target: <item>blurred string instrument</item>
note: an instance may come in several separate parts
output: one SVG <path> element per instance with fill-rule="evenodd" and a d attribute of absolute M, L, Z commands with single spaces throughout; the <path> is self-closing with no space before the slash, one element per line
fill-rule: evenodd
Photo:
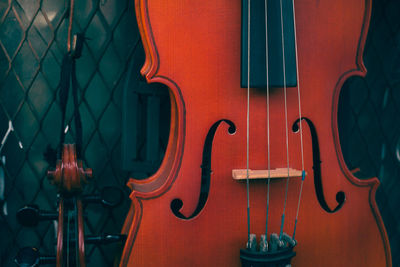
<path fill-rule="evenodd" d="M 87 260 L 85 256 L 85 244 L 105 244 L 123 241 L 125 237 L 124 235 L 114 235 L 104 234 L 97 236 L 89 235 L 85 235 L 84 226 L 84 221 L 83 204 L 96 203 L 100 203 L 107 207 L 114 207 L 122 201 L 122 192 L 116 188 L 112 187 L 104 187 L 101 194 L 93 195 L 82 195 L 83 185 L 88 182 L 88 178 L 92 177 L 92 170 L 83 168 L 82 160 L 77 159 L 75 145 L 71 144 L 64 144 L 62 152 L 62 158 L 57 161 L 56 169 L 52 171 L 48 171 L 49 178 L 57 188 L 59 193 L 58 198 L 58 212 L 40 210 L 37 205 L 26 205 L 17 212 L 17 219 L 23 225 L 29 227 L 35 227 L 40 221 L 51 220 L 57 220 L 57 228 L 56 255 L 41 255 L 38 249 L 34 247 L 25 247 L 21 249 L 15 259 L 17 265 L 23 267 L 32 267 L 50 264 L 54 266 L 61 267 L 77 266 L 82 267 L 86 266 Z"/>
<path fill-rule="evenodd" d="M 362 58 L 371 12 L 371 0 L 263 0 L 216 0 L 212 1 L 136 0 L 136 15 L 147 58 L 141 71 L 148 81 L 162 83 L 169 87 L 171 106 L 171 120 L 169 142 L 161 167 L 154 175 L 144 180 L 129 179 L 132 204 L 123 229 L 128 235 L 120 266 L 241 266 L 361 266 L 391 266 L 391 255 L 387 235 L 375 201 L 375 193 L 378 186 L 378 179 L 360 180 L 353 176 L 344 163 L 339 142 L 337 122 L 338 99 L 342 85 L 351 75 L 365 76 L 366 72 Z"/>
<path fill-rule="evenodd" d="M 85 217 L 83 209 L 85 204 L 98 203 L 111 208 L 121 203 L 123 196 L 122 190 L 115 187 L 104 187 L 100 194 L 83 195 L 83 185 L 87 183 L 92 176 L 92 170 L 84 168 L 81 158 L 82 152 L 82 124 L 79 111 L 78 86 L 76 75 L 76 61 L 82 54 L 84 36 L 78 33 L 71 37 L 74 6 L 74 0 L 70 0 L 70 5 L 68 35 L 68 40 L 67 44 L 68 52 L 64 55 L 61 68 L 59 97 L 61 109 L 61 118 L 60 141 L 58 149 L 53 150 L 49 146 L 45 156 L 50 165 L 56 169 L 48 171 L 48 178 L 58 189 L 58 211 L 43 211 L 35 204 L 26 205 L 17 212 L 17 218 L 20 224 L 29 227 L 36 226 L 40 221 L 47 220 L 57 221 L 56 255 L 42 255 L 36 247 L 25 247 L 21 249 L 15 259 L 17 265 L 23 267 L 31 267 L 50 264 L 59 267 L 85 267 L 89 260 L 85 254 L 85 244 L 91 244 L 100 245 L 115 242 L 121 242 L 125 240 L 125 235 L 119 234 L 102 234 L 98 236 L 85 235 L 84 221 Z M 65 137 L 70 127 L 65 123 L 70 87 L 72 91 L 74 110 L 72 118 L 75 123 L 75 144 L 69 144 L 65 143 Z"/>

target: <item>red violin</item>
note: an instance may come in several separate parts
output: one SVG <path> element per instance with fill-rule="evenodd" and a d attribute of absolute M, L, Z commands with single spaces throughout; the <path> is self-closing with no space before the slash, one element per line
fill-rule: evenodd
<path fill-rule="evenodd" d="M 212 1 L 136 0 L 136 15 L 146 55 L 142 73 L 149 82 L 163 83 L 170 88 L 171 120 L 169 142 L 162 165 L 154 175 L 144 180 L 129 179 L 132 204 L 123 229 L 128 235 L 120 266 L 291 266 L 391 266 L 391 255 L 387 235 L 375 201 L 375 193 L 378 186 L 378 179 L 358 180 L 346 167 L 340 148 L 337 121 L 338 100 L 342 85 L 350 76 L 366 76 L 366 70 L 362 61 L 363 50 L 369 24 L 371 9 L 371 0 L 274 0 Z"/>

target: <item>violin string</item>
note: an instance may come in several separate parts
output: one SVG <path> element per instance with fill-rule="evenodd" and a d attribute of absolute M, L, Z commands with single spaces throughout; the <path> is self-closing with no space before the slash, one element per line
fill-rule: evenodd
<path fill-rule="evenodd" d="M 269 215 L 270 187 L 270 117 L 269 110 L 270 112 L 269 99 L 269 67 L 268 38 L 268 31 L 267 12 L 268 8 L 267 4 L 268 0 L 265 0 L 265 29 L 266 37 L 265 41 L 266 47 L 266 79 L 267 101 L 267 155 L 268 167 L 267 188 L 267 197 L 266 218 L 265 235 L 267 239 L 268 233 L 268 219 Z"/>
<path fill-rule="evenodd" d="M 74 225 L 73 223 L 74 229 L 74 236 L 75 244 L 74 242 L 75 248 L 75 263 L 77 266 L 79 262 L 78 257 L 78 250 L 79 252 L 78 245 L 79 241 L 78 236 L 78 222 L 77 218 L 78 216 L 78 212 L 76 206 L 76 199 L 74 196 L 73 200 L 74 210 Z"/>
<path fill-rule="evenodd" d="M 250 115 L 249 117 L 250 111 L 249 107 L 250 105 L 250 14 L 251 0 L 248 0 L 248 21 L 247 25 L 248 29 L 247 44 L 247 117 L 246 138 L 247 143 L 246 148 L 246 179 L 247 207 L 247 217 L 248 237 L 248 241 L 250 245 L 250 209 L 249 188 L 249 133 Z"/>
<path fill-rule="evenodd" d="M 287 200 L 288 192 L 290 170 L 289 151 L 288 129 L 287 102 L 287 96 L 286 75 L 285 55 L 284 42 L 284 30 L 283 17 L 282 4 L 282 0 L 280 0 L 280 9 L 281 31 L 282 53 L 283 75 L 284 99 L 285 115 L 285 124 L 286 146 L 286 152 L 287 168 L 287 172 L 286 187 L 285 192 L 284 203 L 282 215 L 281 224 L 280 234 L 279 238 L 281 239 L 282 237 L 285 218 L 285 212 Z"/>
<path fill-rule="evenodd" d="M 72 30 L 74 11 L 74 6 L 75 2 L 74 0 L 70 0 L 69 15 L 69 22 L 67 36 L 67 49 L 68 53 L 70 53 L 72 48 L 71 47 L 72 42 L 71 38 L 72 34 Z M 69 256 L 70 250 L 70 215 L 71 215 L 69 211 L 68 210 L 67 221 L 67 243 L 66 248 L 67 246 L 66 266 L 70 266 Z"/>
<path fill-rule="evenodd" d="M 67 250 L 66 260 L 67 264 L 65 265 L 69 266 L 69 259 L 70 237 L 70 213 L 71 212 L 67 211 L 67 242 L 66 246 Z"/>
<path fill-rule="evenodd" d="M 74 223 L 75 229 L 74 233 L 75 243 L 75 259 L 76 265 L 80 264 L 79 257 L 79 239 L 78 235 L 79 231 L 78 224 L 78 216 L 77 201 L 76 197 L 73 198 L 74 206 Z"/>
<path fill-rule="evenodd" d="M 299 77 L 298 56 L 297 42 L 296 29 L 296 24 L 295 9 L 294 0 L 292 2 L 293 13 L 294 35 L 295 45 L 296 65 L 298 89 L 297 91 L 298 97 L 299 123 L 300 137 L 301 153 L 302 175 L 302 179 L 300 188 L 296 214 L 294 228 L 292 238 L 295 239 L 295 236 L 298 219 L 299 212 L 302 193 L 305 176 L 304 162 L 303 141 L 302 119 L 301 104 L 300 83 Z"/>

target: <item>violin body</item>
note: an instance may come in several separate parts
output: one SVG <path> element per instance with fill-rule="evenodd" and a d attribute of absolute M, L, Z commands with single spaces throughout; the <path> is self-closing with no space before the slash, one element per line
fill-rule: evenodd
<path fill-rule="evenodd" d="M 247 88 L 240 88 L 241 1 L 223 0 L 208 1 L 136 0 L 136 13 L 146 56 L 142 72 L 148 81 L 163 83 L 169 87 L 171 102 L 171 124 L 169 141 L 165 157 L 157 173 L 145 180 L 130 179 L 128 185 L 132 190 L 130 197 L 133 202 L 122 231 L 128 235 L 120 266 L 240 266 L 239 250 L 245 248 L 247 239 L 246 198 L 246 183 L 232 179 L 232 169 L 246 169 L 246 106 Z M 352 75 L 365 76 L 366 70 L 362 61 L 363 48 L 368 29 L 371 7 L 371 0 L 343 0 L 331 1 L 305 0 L 295 1 L 299 73 L 298 83 L 301 88 L 302 117 L 312 122 L 313 130 L 303 120 L 304 164 L 306 173 L 296 234 L 296 256 L 292 259 L 293 266 L 391 266 L 391 256 L 387 235 L 375 201 L 375 193 L 378 186 L 378 179 L 359 180 L 353 176 L 344 163 L 339 142 L 337 123 L 337 108 L 340 90 L 344 82 Z M 250 89 L 249 169 L 267 169 L 267 103 L 265 89 Z M 269 97 L 270 121 L 270 168 L 285 168 L 287 163 L 285 132 L 284 101 L 282 88 L 271 88 Z M 265 232 L 267 180 L 251 180 L 250 185 L 250 231 L 258 235 Z M 290 167 L 301 170 L 300 143 L 299 132 L 291 128 L 299 120 L 297 88 L 287 88 L 288 135 Z M 279 233 L 286 182 L 285 178 L 271 181 L 268 230 Z M 215 124 L 215 135 L 212 142 L 211 165 L 212 170 L 207 197 L 199 207 L 202 191 L 202 158 L 206 138 Z M 293 230 L 301 178 L 294 178 L 289 181 L 286 218 L 284 230 L 291 234 Z M 310 135 L 311 131 L 317 133 L 319 145 L 322 190 L 329 212 L 324 209 L 316 195 L 313 165 L 313 141 Z M 345 194 L 343 205 L 336 211 L 338 191 Z"/>

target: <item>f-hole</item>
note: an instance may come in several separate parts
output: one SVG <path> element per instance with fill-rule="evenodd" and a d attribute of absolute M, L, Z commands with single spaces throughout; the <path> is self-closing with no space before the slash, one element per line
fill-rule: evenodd
<path fill-rule="evenodd" d="M 320 152 L 318 138 L 315 126 L 311 120 L 303 117 L 302 119 L 306 122 L 309 127 L 312 140 L 313 162 L 313 166 L 314 182 L 316 195 L 321 207 L 328 213 L 334 213 L 338 211 L 343 205 L 346 197 L 344 192 L 342 191 L 337 192 L 336 196 L 336 200 L 338 204 L 333 210 L 328 205 L 325 199 L 322 184 Z M 292 132 L 299 132 L 299 125 L 300 119 L 297 119 L 294 123 L 292 127 Z"/>
<path fill-rule="evenodd" d="M 202 168 L 201 177 L 201 188 L 199 196 L 199 200 L 196 208 L 192 215 L 187 217 L 180 212 L 184 202 L 180 199 L 173 199 L 170 205 L 173 214 L 180 219 L 189 220 L 197 216 L 201 211 L 204 207 L 207 201 L 209 193 L 210 187 L 210 176 L 212 171 L 211 168 L 211 161 L 212 147 L 215 134 L 219 125 L 223 122 L 227 123 L 229 125 L 228 132 L 230 134 L 234 134 L 236 131 L 236 127 L 232 121 L 223 119 L 214 123 L 211 127 L 206 137 L 203 149 L 202 163 L 200 167 Z"/>

